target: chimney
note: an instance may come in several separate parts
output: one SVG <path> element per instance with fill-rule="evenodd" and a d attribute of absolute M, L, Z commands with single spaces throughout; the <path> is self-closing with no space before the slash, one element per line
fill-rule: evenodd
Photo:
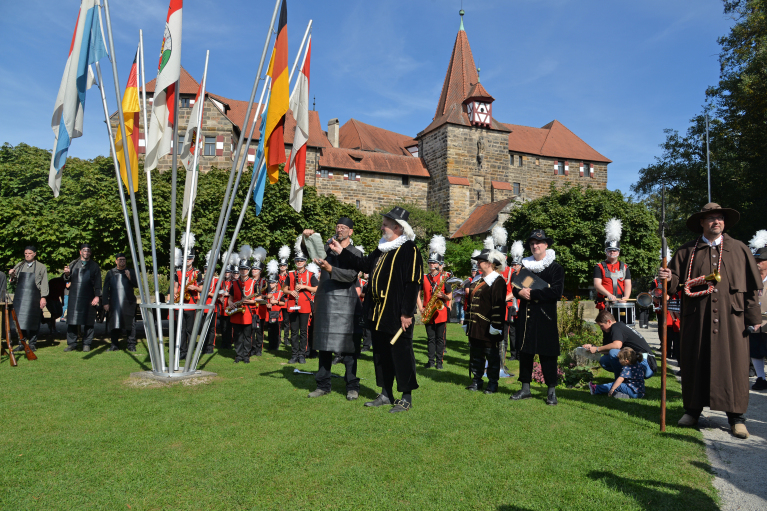
<path fill-rule="evenodd" d="M 331 144 L 335 148 L 339 148 L 339 122 L 338 118 L 335 118 L 328 121 L 328 138 Z"/>

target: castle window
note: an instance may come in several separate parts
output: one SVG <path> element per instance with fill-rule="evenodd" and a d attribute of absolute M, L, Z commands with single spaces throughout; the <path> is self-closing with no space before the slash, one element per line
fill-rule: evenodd
<path fill-rule="evenodd" d="M 321 168 L 320 173 L 321 178 L 328 178 L 329 176 L 329 171 L 326 169 L 322 169 Z"/>
<path fill-rule="evenodd" d="M 405 175 L 401 176 L 403 186 L 409 186 L 409 177 L 408 175 Z"/>
<path fill-rule="evenodd" d="M 517 196 L 521 195 L 520 194 L 520 190 L 521 188 L 520 183 L 516 182 L 512 184 L 513 190 L 513 194 Z"/>
<path fill-rule="evenodd" d="M 204 136 L 204 156 L 215 156 L 216 152 L 216 137 Z"/>
<path fill-rule="evenodd" d="M 565 162 L 563 161 L 558 161 L 557 164 L 557 174 L 560 175 L 565 175 Z"/>
<path fill-rule="evenodd" d="M 356 209 L 358 209 L 359 211 L 360 207 L 360 200 L 356 200 Z"/>
<path fill-rule="evenodd" d="M 352 181 L 356 181 L 357 179 L 357 174 L 354 172 L 349 172 L 348 175 L 348 180 Z"/>
<path fill-rule="evenodd" d="M 520 154 L 518 158 L 519 164 L 519 166 L 523 166 L 523 156 L 521 155 Z"/>
<path fill-rule="evenodd" d="M 535 165 L 540 165 L 540 158 L 536 158 L 535 161 Z"/>
<path fill-rule="evenodd" d="M 191 98 L 180 98 L 180 107 L 183 108 L 190 108 L 191 106 Z"/>
<path fill-rule="evenodd" d="M 514 154 L 510 154 L 510 164 L 511 166 L 515 166 L 515 156 Z"/>

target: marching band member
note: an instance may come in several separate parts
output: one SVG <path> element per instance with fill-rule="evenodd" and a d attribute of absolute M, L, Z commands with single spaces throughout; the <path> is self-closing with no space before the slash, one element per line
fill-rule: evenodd
<path fill-rule="evenodd" d="M 430 309 L 431 317 L 424 323 L 427 335 L 428 361 L 425 368 L 435 368 L 439 370 L 443 370 L 443 363 L 446 327 L 450 302 L 452 298 L 452 289 L 450 284 L 446 283 L 448 275 L 441 271 L 441 266 L 444 262 L 444 256 L 446 249 L 445 238 L 440 235 L 434 235 L 430 243 L 430 251 L 428 261 L 429 273 L 423 276 L 423 301 L 420 292 L 417 298 L 417 308 L 422 317 L 427 305 L 431 305 Z"/>
<path fill-rule="evenodd" d="M 290 248 L 286 244 L 280 247 L 278 254 L 279 273 L 278 277 L 281 291 L 288 282 L 288 262 L 290 255 Z M 280 330 L 283 336 L 283 343 L 286 348 L 290 348 L 289 340 L 291 339 L 290 334 L 290 319 L 289 312 L 287 308 L 287 300 L 285 300 L 285 305 L 282 307 L 281 314 Z"/>
<path fill-rule="evenodd" d="M 232 349 L 234 341 L 233 326 L 228 315 L 225 312 L 231 298 L 232 288 L 235 275 L 238 275 L 239 255 L 236 253 L 231 253 L 225 266 L 224 279 L 220 290 L 222 292 L 217 301 L 217 315 L 221 325 L 222 338 L 221 341 L 221 349 Z"/>
<path fill-rule="evenodd" d="M 107 330 L 111 335 L 111 345 L 108 351 L 118 351 L 121 331 L 127 331 L 129 335 L 127 341 L 127 351 L 136 352 L 136 330 L 135 319 L 137 302 L 134 290 L 139 285 L 135 273 L 127 268 L 127 260 L 124 254 L 120 253 L 115 256 L 116 267 L 108 271 L 105 277 L 102 296 L 104 309 L 108 314 L 107 323 Z"/>
<path fill-rule="evenodd" d="M 550 247 L 554 240 L 546 235 L 543 230 L 534 230 L 527 239 L 527 246 L 533 255 L 522 260 L 523 267 L 530 271 L 550 286 L 544 289 L 514 288 L 513 293 L 519 300 L 519 314 L 516 331 L 517 343 L 520 347 L 519 357 L 520 363 L 520 374 L 518 379 L 522 384 L 522 389 L 510 397 L 514 400 L 531 398 L 530 385 L 532 378 L 534 356 L 538 354 L 545 382 L 548 388 L 546 403 L 550 405 L 557 405 L 555 390 L 558 381 L 557 366 L 557 358 L 560 353 L 559 335 L 557 323 L 557 303 L 563 293 L 565 276 L 563 267 L 555 262 L 556 254 Z"/>
<path fill-rule="evenodd" d="M 217 331 L 218 310 L 220 301 L 214 295 L 215 288 L 219 279 L 215 271 L 215 263 L 210 271 L 214 271 L 210 286 L 206 295 L 205 305 L 214 305 L 214 310 L 206 336 L 205 343 L 201 352 L 203 354 L 212 354 L 215 343 Z M 205 261 L 204 270 L 200 280 L 204 282 L 207 273 L 210 267 L 210 260 L 212 256 L 212 249 L 206 254 Z M 203 309 L 203 322 L 205 316 L 207 316 L 209 309 Z M 219 295 L 223 294 L 223 282 L 222 287 L 219 291 Z"/>
<path fill-rule="evenodd" d="M 82 326 L 83 336 L 83 352 L 89 352 L 95 331 L 96 309 L 99 303 L 102 292 L 101 270 L 98 264 L 91 260 L 92 251 L 89 243 L 83 243 L 80 247 L 80 258 L 66 265 L 63 271 L 63 278 L 71 284 L 69 297 L 69 304 L 67 318 L 67 346 L 64 351 L 73 351 L 77 349 L 78 326 Z"/>
<path fill-rule="evenodd" d="M 24 260 L 9 270 L 10 282 L 17 284 L 13 302 L 19 324 L 31 350 L 36 351 L 36 343 L 42 316 L 42 310 L 46 307 L 49 290 L 47 271 L 47 267 L 43 264 L 36 260 L 37 251 L 35 246 L 29 245 L 24 249 Z M 23 351 L 23 346 L 19 345 L 14 351 Z M 0 299 L 4 301 L 4 295 Z"/>
<path fill-rule="evenodd" d="M 376 375 L 376 382 L 381 388 L 381 394 L 373 401 L 364 404 L 373 408 L 393 403 L 393 384 L 395 377 L 402 396 L 401 400 L 396 400 L 390 412 L 395 413 L 409 410 L 412 405 L 412 391 L 418 388 L 414 355 L 412 346 L 413 322 L 417 296 L 421 287 L 421 275 L 422 261 L 421 256 L 414 242 L 415 234 L 408 222 L 409 212 L 401 207 L 395 207 L 389 212 L 383 215 L 381 230 L 383 234 L 378 246 L 369 256 L 361 257 L 346 249 L 336 240 L 330 241 L 329 248 L 339 256 L 339 267 L 370 273 L 369 294 L 366 299 L 367 320 L 372 329 L 373 341 L 373 358 Z M 392 345 L 393 336 L 400 334 Z"/>
<path fill-rule="evenodd" d="M 339 268 L 336 254 L 331 251 L 326 244 L 325 249 L 328 257 L 318 265 L 321 271 L 315 297 L 314 324 L 314 347 L 318 352 L 318 369 L 315 378 L 318 387 L 307 396 L 311 398 L 319 397 L 329 394 L 331 390 L 331 368 L 335 352 L 345 367 L 345 378 L 348 401 L 358 399 L 360 386 L 357 374 L 357 362 L 361 347 L 362 327 L 362 305 L 358 291 L 358 274 L 356 270 Z M 346 249 L 359 255 L 363 254 L 351 242 L 354 224 L 350 218 L 342 217 L 337 221 L 334 239 Z M 311 236 L 314 232 L 306 229 L 304 236 Z"/>
<path fill-rule="evenodd" d="M 269 291 L 267 295 L 268 317 L 267 329 L 268 339 L 268 350 L 275 350 L 279 348 L 280 334 L 280 326 L 282 322 L 282 317 L 286 300 L 284 294 L 280 288 L 278 260 L 272 259 L 267 265 Z"/>
<path fill-rule="evenodd" d="M 253 298 L 255 291 L 255 283 L 250 277 L 250 266 L 248 259 L 252 253 L 251 246 L 245 245 L 240 248 L 239 258 L 239 279 L 233 281 L 229 307 L 238 302 L 241 308 L 235 313 L 230 315 L 230 320 L 233 326 L 236 358 L 233 363 L 250 363 L 250 357 L 252 337 L 252 325 L 253 319 L 252 306 L 256 303 Z"/>
<path fill-rule="evenodd" d="M 251 268 L 251 277 L 254 283 L 256 294 L 255 299 L 260 299 L 265 302 L 258 304 L 252 308 L 253 319 L 252 326 L 252 331 L 253 339 L 250 356 L 262 356 L 262 352 L 264 340 L 264 330 L 268 317 L 267 307 L 265 300 L 268 289 L 268 284 L 266 279 L 262 277 L 262 271 L 264 267 L 264 261 L 266 257 L 266 250 L 262 247 L 258 247 L 253 252 L 253 262 Z"/>
<path fill-rule="evenodd" d="M 306 264 L 306 258 L 301 248 L 302 234 L 296 238 L 294 262 L 296 266 L 296 270 L 288 272 L 287 278 L 282 290 L 287 295 L 287 308 L 289 312 L 291 332 L 292 358 L 287 363 L 292 364 L 305 364 L 308 348 L 308 325 L 313 306 L 312 295 L 316 290 L 318 282 L 313 273 L 307 271 Z"/>
<path fill-rule="evenodd" d="M 199 300 L 201 291 L 200 272 L 193 266 L 195 257 L 193 249 L 195 245 L 195 238 L 194 234 L 190 232 L 188 238 L 186 236 L 182 238 L 181 243 L 187 250 L 187 257 L 185 275 L 182 275 L 182 270 L 177 270 L 175 274 L 176 279 L 174 285 L 174 290 L 176 297 L 175 303 L 182 303 L 197 304 Z M 181 319 L 182 323 L 179 356 L 179 360 L 184 360 L 187 354 L 189 339 L 191 335 L 196 313 L 195 309 L 184 310 Z M 185 290 L 181 289 L 182 279 L 185 283 Z"/>
<path fill-rule="evenodd" d="M 622 232 L 622 223 L 619 219 L 613 218 L 607 222 L 605 229 L 606 235 L 605 248 L 606 260 L 596 265 L 594 270 L 593 283 L 597 293 L 596 308 L 601 310 L 606 308 L 606 301 L 614 302 L 618 301 L 625 302 L 630 297 L 632 288 L 630 271 L 627 265 L 619 261 L 620 251 L 620 240 Z"/>
<path fill-rule="evenodd" d="M 485 394 L 497 393 L 501 362 L 501 350 L 499 346 L 503 341 L 502 335 L 505 312 L 506 283 L 499 272 L 505 269 L 505 255 L 493 247 L 493 240 L 492 236 L 486 240 L 485 247 L 476 258 L 482 277 L 472 284 L 467 298 L 469 309 L 463 327 L 469 337 L 470 349 L 469 367 L 473 382 L 465 389 L 472 391 L 482 390 L 486 360 L 487 366 L 488 385 Z"/>

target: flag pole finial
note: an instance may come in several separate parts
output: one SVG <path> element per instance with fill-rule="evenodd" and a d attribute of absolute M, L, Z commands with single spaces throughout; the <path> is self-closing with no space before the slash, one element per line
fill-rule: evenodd
<path fill-rule="evenodd" d="M 459 14 L 461 17 L 460 26 L 459 31 L 464 31 L 463 18 L 465 12 L 462 8 L 459 12 Z"/>
<path fill-rule="evenodd" d="M 480 67 L 477 67 L 477 72 L 478 78 L 477 76 L 478 82 L 479 83 L 480 81 L 480 71 L 481 71 Z"/>

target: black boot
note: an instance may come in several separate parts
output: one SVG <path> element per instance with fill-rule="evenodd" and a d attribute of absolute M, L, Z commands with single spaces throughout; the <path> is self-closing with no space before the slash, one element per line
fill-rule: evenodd
<path fill-rule="evenodd" d="M 488 386 L 484 392 L 486 394 L 492 394 L 498 391 L 498 383 L 497 381 L 495 382 L 489 382 Z"/>
<path fill-rule="evenodd" d="M 548 393 L 546 401 L 547 406 L 548 405 L 557 405 L 558 403 L 557 398 L 555 392 L 555 387 L 548 387 Z"/>
<path fill-rule="evenodd" d="M 483 385 L 482 380 L 474 379 L 473 379 L 471 384 L 465 388 L 467 389 L 465 390 L 474 391 L 481 391 L 483 387 Z"/>
<path fill-rule="evenodd" d="M 510 399 L 515 400 L 527 399 L 532 397 L 530 390 L 530 383 L 522 383 L 522 389 L 511 396 Z"/>

